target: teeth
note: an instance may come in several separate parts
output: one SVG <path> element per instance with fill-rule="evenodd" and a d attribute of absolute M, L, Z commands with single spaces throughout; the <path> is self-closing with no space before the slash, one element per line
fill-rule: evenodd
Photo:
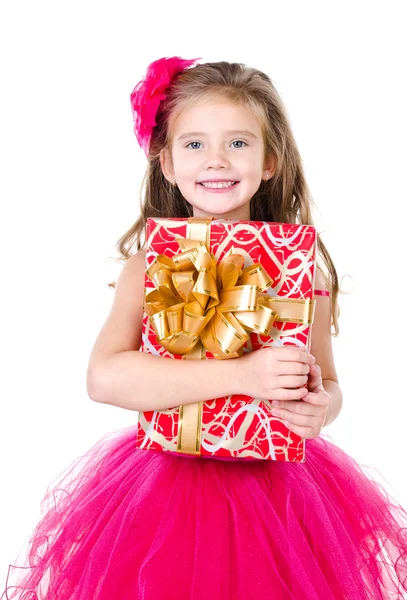
<path fill-rule="evenodd" d="M 235 183 L 232 181 L 228 182 L 222 182 L 218 183 L 212 182 L 201 182 L 204 187 L 213 188 L 223 188 L 230 187 Z"/>

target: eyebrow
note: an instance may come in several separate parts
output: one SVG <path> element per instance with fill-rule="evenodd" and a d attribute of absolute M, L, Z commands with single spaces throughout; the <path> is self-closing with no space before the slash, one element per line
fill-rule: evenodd
<path fill-rule="evenodd" d="M 257 139 L 257 136 L 248 130 L 230 130 L 224 132 L 228 135 L 243 135 L 251 137 Z M 176 139 L 180 140 L 185 139 L 185 138 L 198 136 L 203 137 L 207 135 L 205 132 L 189 132 L 183 134 Z"/>

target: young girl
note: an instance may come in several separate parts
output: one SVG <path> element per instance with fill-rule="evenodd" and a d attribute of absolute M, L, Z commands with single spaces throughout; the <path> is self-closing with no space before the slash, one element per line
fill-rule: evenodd
<path fill-rule="evenodd" d="M 136 425 L 106 437 L 66 470 L 47 492 L 43 504 L 51 503 L 32 534 L 24 565 L 10 565 L 5 598 L 31 600 L 247 600 L 260 597 L 275 600 L 321 600 L 403 598 L 407 587 L 407 512 L 364 472 L 355 460 L 321 436 L 322 429 L 336 418 L 343 404 L 332 352 L 331 322 L 338 334 L 337 311 L 338 282 L 335 267 L 322 241 L 318 237 L 318 250 L 329 274 L 316 270 L 317 301 L 312 331 L 311 354 L 294 347 L 268 347 L 231 360 L 173 361 L 137 351 L 140 347 L 145 271 L 144 230 L 147 217 L 203 217 L 312 224 L 310 197 L 299 153 L 281 100 L 268 76 L 246 65 L 225 62 L 196 64 L 199 59 L 185 60 L 176 57 L 154 61 L 131 95 L 136 137 L 149 158 L 141 216 L 117 244 L 126 262 L 118 280 L 112 309 L 94 345 L 88 367 L 88 388 L 90 399 L 136 411 L 158 410 L 237 393 L 273 400 L 273 413 L 283 418 L 289 429 L 307 439 L 305 463 L 203 459 L 139 449 L 135 447 Z"/>

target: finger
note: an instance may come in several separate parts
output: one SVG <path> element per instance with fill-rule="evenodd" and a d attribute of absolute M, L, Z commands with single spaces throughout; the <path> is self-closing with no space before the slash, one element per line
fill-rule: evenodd
<path fill-rule="evenodd" d="M 270 400 L 277 400 L 281 401 L 290 400 L 301 400 L 308 392 L 306 387 L 300 387 L 298 388 L 289 389 L 283 388 L 278 388 L 274 389 L 271 393 Z"/>
<path fill-rule="evenodd" d="M 308 439 L 318 437 L 319 433 L 318 431 L 313 429 L 310 427 L 305 427 L 294 425 L 286 421 L 283 421 L 284 424 L 289 430 L 303 438 Z"/>
<path fill-rule="evenodd" d="M 297 347 L 295 348 L 288 346 L 283 346 L 275 349 L 275 353 L 274 355 L 276 359 L 283 362 L 288 361 L 298 362 L 303 363 L 307 363 L 311 364 L 315 362 L 315 358 L 304 350 L 306 349 Z"/>
<path fill-rule="evenodd" d="M 324 408 L 317 409 L 316 410 L 314 406 L 314 412 L 311 414 L 300 414 L 292 412 L 287 409 L 272 408 L 271 411 L 272 415 L 282 420 L 287 420 L 291 423 L 301 426 L 310 426 L 314 424 L 315 420 L 322 421 L 325 412 L 326 412 Z"/>
<path fill-rule="evenodd" d="M 311 366 L 310 364 L 310 369 L 309 376 L 315 379 L 321 378 L 322 381 L 322 377 L 321 368 L 316 364 L 312 364 Z"/>
<path fill-rule="evenodd" d="M 316 372 L 312 369 L 311 368 L 308 378 L 307 386 L 310 392 L 316 392 L 324 390 L 323 383 L 321 375 L 321 373 Z"/>
<path fill-rule="evenodd" d="M 325 406 L 329 405 L 330 400 L 328 394 L 325 392 L 309 392 L 302 398 L 304 402 L 312 404 L 321 406 Z"/>
<path fill-rule="evenodd" d="M 301 415 L 306 416 L 314 416 L 322 412 L 322 406 L 320 409 L 317 407 L 309 403 L 305 403 L 297 400 L 283 401 L 276 401 L 272 400 L 272 411 L 279 411 L 284 417 L 284 413 L 282 411 L 286 410 L 288 413 Z"/>
<path fill-rule="evenodd" d="M 308 379 L 308 375 L 276 375 L 278 387 L 285 388 L 295 388 L 306 385 Z"/>
<path fill-rule="evenodd" d="M 284 361 L 286 362 L 279 362 L 278 367 L 277 365 L 279 375 L 308 375 L 310 372 L 311 366 L 313 366 L 308 363 L 292 362 Z"/>

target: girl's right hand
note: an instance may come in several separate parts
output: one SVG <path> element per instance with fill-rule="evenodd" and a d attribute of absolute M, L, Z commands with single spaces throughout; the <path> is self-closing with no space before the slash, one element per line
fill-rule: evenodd
<path fill-rule="evenodd" d="M 308 392 L 306 385 L 311 364 L 315 364 L 315 358 L 301 348 L 290 346 L 264 348 L 245 354 L 238 359 L 238 365 L 241 393 L 255 398 L 273 400 L 294 400 L 303 398 Z"/>

